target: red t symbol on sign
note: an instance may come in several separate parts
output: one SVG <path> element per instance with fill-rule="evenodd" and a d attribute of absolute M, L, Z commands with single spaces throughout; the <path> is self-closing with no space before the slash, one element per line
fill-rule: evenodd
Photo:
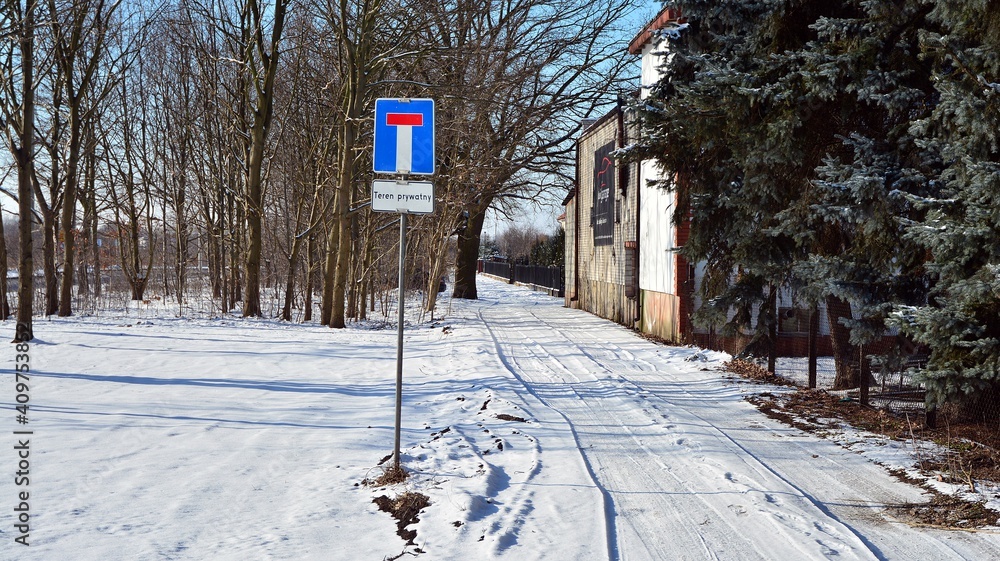
<path fill-rule="evenodd" d="M 423 114 L 419 113 L 386 113 L 386 125 L 397 127 L 396 146 L 396 168 L 399 173 L 409 173 L 412 165 L 412 128 L 415 126 L 423 126 Z"/>

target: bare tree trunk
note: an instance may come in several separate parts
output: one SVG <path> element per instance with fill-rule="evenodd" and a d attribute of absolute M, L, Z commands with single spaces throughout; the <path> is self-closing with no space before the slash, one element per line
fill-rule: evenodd
<path fill-rule="evenodd" d="M 236 303 L 243 300 L 242 270 L 241 257 L 244 244 L 244 232 L 240 227 L 245 221 L 244 206 L 236 204 L 235 197 L 231 195 L 228 202 L 229 206 L 230 225 L 228 241 L 230 245 L 229 252 L 229 271 L 230 305 L 235 308 Z"/>
<path fill-rule="evenodd" d="M 210 280 L 213 298 L 223 299 L 224 289 L 223 274 L 224 264 L 221 259 L 222 253 L 220 238 L 221 234 L 221 229 L 215 222 L 211 223 L 207 238 L 209 271 Z"/>
<path fill-rule="evenodd" d="M 250 84 L 254 91 L 250 94 L 256 103 L 253 113 L 253 121 L 251 135 L 252 143 L 248 165 L 246 216 L 249 235 L 246 262 L 245 295 L 243 317 L 262 315 L 260 300 L 260 273 L 263 238 L 262 226 L 263 206 L 263 166 L 265 145 L 273 116 L 274 86 L 278 66 L 279 44 L 281 40 L 289 0 L 275 0 L 270 41 L 270 45 L 265 45 L 263 35 L 264 9 L 254 0 L 249 0 L 245 6 L 244 23 L 252 25 L 253 46 L 246 49 L 247 55 L 251 60 L 246 61 L 253 74 Z M 262 68 L 258 68 L 253 58 L 253 51 L 259 57 Z"/>
<path fill-rule="evenodd" d="M 367 252 L 367 242 L 363 223 L 365 218 L 359 212 L 353 215 L 353 221 L 351 233 L 352 239 L 352 253 L 354 257 L 349 279 L 351 289 L 350 293 L 349 310 L 350 316 L 354 321 L 358 321 L 364 313 L 365 300 L 362 295 L 365 278 L 367 274 L 366 266 Z"/>
<path fill-rule="evenodd" d="M 285 321 L 291 321 L 292 313 L 291 313 L 294 297 L 295 279 L 297 275 L 298 263 L 303 240 L 302 236 L 296 236 L 293 240 L 291 251 L 288 260 L 288 269 L 286 278 L 284 302 L 281 314 L 281 318 Z"/>
<path fill-rule="evenodd" d="M 339 219 L 333 218 L 329 228 L 325 257 L 323 264 L 322 298 L 321 307 L 321 324 L 330 326 L 333 313 L 334 283 L 340 235 Z M 339 206 L 337 199 L 340 195 L 339 191 L 335 196 L 334 204 L 335 208 Z"/>
<path fill-rule="evenodd" d="M 65 88 L 65 99 L 68 105 L 68 122 L 69 134 L 62 208 L 61 227 L 63 246 L 63 275 L 61 281 L 58 312 L 60 316 L 69 316 L 72 312 L 72 289 L 74 281 L 76 209 L 79 183 L 79 164 L 83 143 L 84 121 L 89 119 L 89 113 L 112 89 L 112 81 L 108 82 L 104 90 L 95 92 L 93 86 L 105 54 L 106 40 L 111 28 L 107 20 L 120 6 L 122 0 L 112 0 L 110 6 L 103 0 L 80 0 L 60 5 L 54 0 L 48 0 L 53 59 L 59 75 L 56 87 Z M 84 103 L 90 103 L 91 109 L 84 109 Z M 53 146 L 53 153 L 58 152 L 58 146 Z"/>
<path fill-rule="evenodd" d="M 95 290 L 99 293 L 100 277 L 100 270 L 97 264 L 97 222 L 98 222 L 96 184 L 97 156 L 95 152 L 96 144 L 94 137 L 94 123 L 92 118 L 87 121 L 84 133 L 83 156 L 83 175 L 78 197 L 83 211 L 81 227 L 81 235 L 83 258 L 81 258 L 78 285 L 79 292 L 83 295 L 88 295 L 92 294 L 88 268 L 93 268 Z"/>
<path fill-rule="evenodd" d="M 246 284 L 244 296 L 243 317 L 258 316 L 262 315 L 260 300 L 260 276 L 262 245 L 262 211 L 263 204 L 262 169 L 265 135 L 265 131 L 255 126 L 253 133 L 253 146 L 251 151 L 247 198 L 245 211 L 248 230 L 248 245 L 246 259 L 246 269 L 245 276 Z"/>
<path fill-rule="evenodd" d="M 309 234 L 307 241 L 307 248 L 306 250 L 308 262 L 306 269 L 305 282 L 305 293 L 303 322 L 308 322 L 312 320 L 313 293 L 315 280 L 315 274 L 317 265 L 315 255 L 315 235 Z"/>
<path fill-rule="evenodd" d="M 350 193 L 351 185 L 348 181 L 347 185 L 342 185 L 343 192 L 338 195 L 338 204 L 336 210 L 335 227 L 338 231 L 338 238 L 335 273 L 334 278 L 332 300 L 332 311 L 329 326 L 333 328 L 346 328 L 345 314 L 346 294 L 346 286 L 351 257 L 351 246 L 349 232 L 350 217 L 348 213 L 350 201 Z"/>
<path fill-rule="evenodd" d="M 836 374 L 833 389 L 838 390 L 857 388 L 860 384 L 860 373 L 855 360 L 855 348 L 850 342 L 850 330 L 839 320 L 844 319 L 851 319 L 852 315 L 850 303 L 830 295 L 826 300 L 828 323 L 835 362 L 835 368 Z"/>
<path fill-rule="evenodd" d="M 0 209 L 0 262 L 3 268 L 3 286 L 0 292 L 0 320 L 6 320 L 10 315 L 10 307 L 7 295 L 7 274 L 8 268 L 7 264 L 8 256 L 6 241 L 2 216 L 2 209 Z"/>
<path fill-rule="evenodd" d="M 21 60 L 21 102 L 17 136 L 18 146 L 11 148 L 16 161 L 18 174 L 19 240 L 19 278 L 17 320 L 14 342 L 24 342 L 33 340 L 33 277 L 34 273 L 33 254 L 32 223 L 33 218 L 32 199 L 34 188 L 33 182 L 35 105 L 34 92 L 34 35 L 35 21 L 34 16 L 35 2 L 27 2 L 23 16 L 19 23 Z"/>
<path fill-rule="evenodd" d="M 436 306 L 440 283 L 445 271 L 449 237 L 438 236 L 437 239 L 429 239 L 428 256 L 430 260 L 429 275 L 426 287 L 426 302 L 424 310 L 430 312 L 433 319 Z M 448 224 L 446 221 L 442 224 Z"/>
<path fill-rule="evenodd" d="M 80 114 L 78 104 L 71 100 L 69 110 L 70 148 L 67 165 L 66 180 L 62 210 L 61 228 L 63 241 L 63 275 L 61 281 L 58 315 L 63 317 L 72 315 L 72 289 L 74 281 L 76 209 L 77 202 L 78 166 L 80 152 L 81 134 Z"/>
<path fill-rule="evenodd" d="M 170 258 L 168 228 L 167 220 L 165 218 L 162 222 L 162 229 L 160 274 L 164 298 L 168 298 L 171 294 L 170 279 L 167 273 L 169 266 L 168 258 Z M 167 217 L 168 197 L 165 187 L 161 189 L 162 196 L 160 198 L 160 212 L 163 217 Z M 167 158 L 165 149 L 159 149 L 156 158 L 160 166 L 165 167 Z M 157 178 L 157 183 L 161 185 L 165 185 L 167 181 L 167 174 L 164 168 L 161 176 Z"/>
<path fill-rule="evenodd" d="M 50 174 L 48 178 L 48 199 L 43 193 L 41 183 L 33 166 L 31 170 L 35 201 L 42 220 L 42 245 L 43 271 L 45 287 L 45 315 L 49 316 L 57 313 L 59 308 L 59 280 L 56 262 L 56 254 L 58 246 L 58 225 L 60 205 L 63 199 L 63 186 L 62 159 L 58 150 L 63 142 L 63 124 L 62 115 L 65 110 L 63 102 L 63 89 L 62 82 L 66 79 L 62 73 L 56 73 L 50 99 L 53 115 L 51 121 L 50 142 L 44 146 L 48 153 L 50 162 Z"/>
<path fill-rule="evenodd" d="M 486 209 L 489 205 L 487 204 L 470 212 L 466 228 L 459 233 L 455 268 L 456 272 L 455 284 L 452 297 L 463 299 L 478 299 L 476 280 L 480 240 L 485 218 Z"/>
<path fill-rule="evenodd" d="M 175 279 L 176 301 L 179 306 L 184 305 L 184 294 L 186 289 L 187 271 L 187 266 L 189 258 L 189 246 L 188 242 L 189 228 L 186 211 L 186 199 L 187 179 L 184 172 L 187 162 L 186 153 L 181 156 L 181 172 L 178 179 L 179 183 L 174 194 L 175 236 Z M 181 149 L 186 152 L 186 147 Z"/>
<path fill-rule="evenodd" d="M 358 306 L 358 319 L 363 320 L 367 319 L 367 302 L 370 285 L 370 272 L 372 257 L 372 240 L 368 237 L 366 237 L 360 242 L 364 245 L 361 263 L 362 273 L 359 277 L 360 291 Z"/>
<path fill-rule="evenodd" d="M 88 276 L 88 251 L 94 242 L 91 236 L 91 221 L 96 218 L 90 213 L 85 189 L 80 189 L 79 198 L 83 211 L 81 222 L 81 227 L 79 231 L 80 241 L 79 253 L 81 257 L 77 262 L 78 269 L 76 275 L 78 294 L 82 297 L 89 296 L 90 292 L 90 284 Z"/>
<path fill-rule="evenodd" d="M 92 137 L 94 132 L 90 130 L 91 139 L 88 143 L 89 148 L 86 159 L 85 186 L 81 200 L 84 210 L 83 226 L 88 240 L 88 247 L 91 253 L 90 264 L 93 270 L 93 297 L 100 298 L 102 291 L 101 266 L 99 229 L 97 208 L 96 177 L 97 159 L 94 153 L 95 142 Z M 83 282 L 81 282 L 81 291 L 86 285 L 86 269 L 84 269 Z"/>
<path fill-rule="evenodd" d="M 39 210 L 42 216 L 42 233 L 43 271 L 45 286 L 45 316 L 57 314 L 58 308 L 58 296 L 59 292 L 58 275 L 55 262 L 56 246 L 56 220 L 54 211 L 39 205 Z M 38 193 L 36 188 L 36 197 Z"/>
<path fill-rule="evenodd" d="M 377 51 L 379 41 L 383 36 L 378 29 L 384 17 L 385 3 L 381 0 L 352 3 L 345 0 L 326 16 L 339 43 L 342 60 L 340 103 L 344 120 L 338 149 L 338 180 L 330 241 L 336 243 L 327 249 L 337 259 L 333 269 L 331 293 L 331 311 L 328 325 L 333 328 L 345 328 L 346 283 L 352 260 L 350 233 L 350 208 L 355 182 L 359 176 L 359 161 L 356 153 L 359 136 L 359 124 L 370 102 L 369 86 L 387 67 L 379 58 L 383 54 Z"/>

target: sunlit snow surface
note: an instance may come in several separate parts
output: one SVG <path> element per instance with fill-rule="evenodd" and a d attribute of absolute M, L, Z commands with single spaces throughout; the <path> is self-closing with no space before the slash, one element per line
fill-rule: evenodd
<path fill-rule="evenodd" d="M 897 520 L 885 506 L 924 499 L 921 490 L 897 481 L 869 457 L 891 466 L 911 467 L 914 446 L 846 431 L 829 440 L 803 433 L 765 417 L 743 399 L 747 393 L 780 389 L 736 382 L 717 370 L 725 355 L 651 343 L 614 324 L 562 306 L 562 300 L 480 278 L 480 301 L 441 301 L 442 319 L 407 326 L 401 460 L 410 480 L 393 488 L 368 488 L 359 482 L 381 475 L 380 460 L 392 452 L 396 331 L 353 326 L 344 330 L 263 320 L 173 318 L 170 313 L 38 320 L 31 352 L 30 547 L 15 544 L 16 454 L 13 376 L 14 346 L 7 348 L 0 402 L 7 404 L 0 427 L 6 434 L 0 464 L 0 560 L 379 560 L 406 552 L 402 559 L 452 560 L 867 559 L 991 559 L 1000 557 L 1000 536 L 992 532 L 964 533 L 912 527 Z M 396 536 L 396 522 L 371 503 L 374 496 L 421 491 L 432 501 L 420 516 L 414 546 Z"/>

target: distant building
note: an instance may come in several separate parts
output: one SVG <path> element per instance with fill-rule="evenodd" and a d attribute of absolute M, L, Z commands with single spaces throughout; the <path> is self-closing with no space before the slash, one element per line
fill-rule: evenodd
<path fill-rule="evenodd" d="M 587 120 L 577 142 L 577 170 L 575 187 L 564 200 L 566 241 L 565 262 L 565 305 L 581 309 L 668 341 L 738 351 L 748 342 L 740 337 L 725 341 L 710 330 L 694 328 L 690 316 L 700 303 L 695 293 L 703 275 L 703 266 L 689 263 L 676 251 L 686 243 L 691 229 L 689 220 L 675 226 L 673 220 L 678 190 L 684 187 L 674 173 L 662 170 L 654 160 L 625 165 L 613 157 L 614 151 L 625 150 L 638 139 L 638 127 L 622 101 L 611 111 L 597 120 Z M 780 356 L 806 356 L 809 324 L 818 325 L 819 354 L 830 354 L 829 330 L 825 310 L 821 305 L 814 319 L 809 310 L 796 308 L 787 294 L 779 294 L 777 351 Z M 660 31 L 680 25 L 676 12 L 666 7 L 629 42 L 629 53 L 641 56 L 641 86 L 637 94 L 641 99 L 649 95 L 649 86 L 659 81 L 669 46 Z M 665 181 L 675 186 L 669 190 L 657 185 Z"/>
<path fill-rule="evenodd" d="M 567 218 L 565 263 L 566 279 L 565 296 L 567 305 L 580 308 L 625 325 L 633 326 L 638 319 L 638 279 L 636 275 L 637 217 L 636 164 L 619 165 L 612 153 L 625 145 L 626 139 L 624 108 L 620 105 L 585 128 L 577 142 L 577 172 L 576 187 L 565 201 Z"/>
<path fill-rule="evenodd" d="M 687 227 L 676 228 L 670 223 L 677 195 L 649 183 L 666 177 L 654 161 L 623 165 L 611 155 L 614 151 L 626 148 L 637 139 L 637 127 L 621 101 L 616 108 L 583 130 L 577 143 L 577 185 L 566 199 L 566 303 L 647 333 L 672 341 L 682 341 L 690 330 L 689 314 L 694 283 L 694 271 L 675 250 L 686 238 Z M 655 31 L 676 21 L 673 10 L 665 9 L 630 43 L 629 52 L 642 55 L 642 86 L 652 84 L 659 79 L 659 64 L 662 60 L 661 41 Z M 639 96 L 648 95 L 648 88 L 642 87 Z"/>

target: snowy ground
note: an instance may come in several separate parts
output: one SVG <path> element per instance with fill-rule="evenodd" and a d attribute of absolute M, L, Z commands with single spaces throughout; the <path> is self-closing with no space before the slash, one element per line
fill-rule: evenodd
<path fill-rule="evenodd" d="M 437 560 L 898 559 L 1000 559 L 1000 535 L 912 527 L 895 518 L 886 506 L 925 499 L 921 490 L 900 482 L 871 460 L 908 467 L 914 461 L 908 445 L 847 432 L 837 441 L 801 432 L 767 418 L 744 400 L 746 393 L 781 389 L 737 383 L 716 370 L 724 355 L 652 344 L 615 325 L 579 311 L 562 308 L 560 300 L 480 278 L 480 301 L 451 303 L 446 319 L 407 329 L 402 443 L 408 482 L 384 489 L 359 485 L 383 473 L 378 462 L 392 450 L 396 330 L 338 330 L 269 321 L 128 316 L 43 320 L 36 324 L 37 341 L 30 346 L 30 406 L 27 426 L 15 422 L 14 344 L 7 350 L 0 393 L 6 435 L 0 460 L 0 560 L 378 560 L 395 557 Z M 414 546 L 396 536 L 396 522 L 372 503 L 373 497 L 423 492 L 432 502 L 421 514 Z M 29 492 L 29 547 L 17 544 L 19 492 Z M 30 484 L 15 485 L 20 439 L 30 438 Z"/>

